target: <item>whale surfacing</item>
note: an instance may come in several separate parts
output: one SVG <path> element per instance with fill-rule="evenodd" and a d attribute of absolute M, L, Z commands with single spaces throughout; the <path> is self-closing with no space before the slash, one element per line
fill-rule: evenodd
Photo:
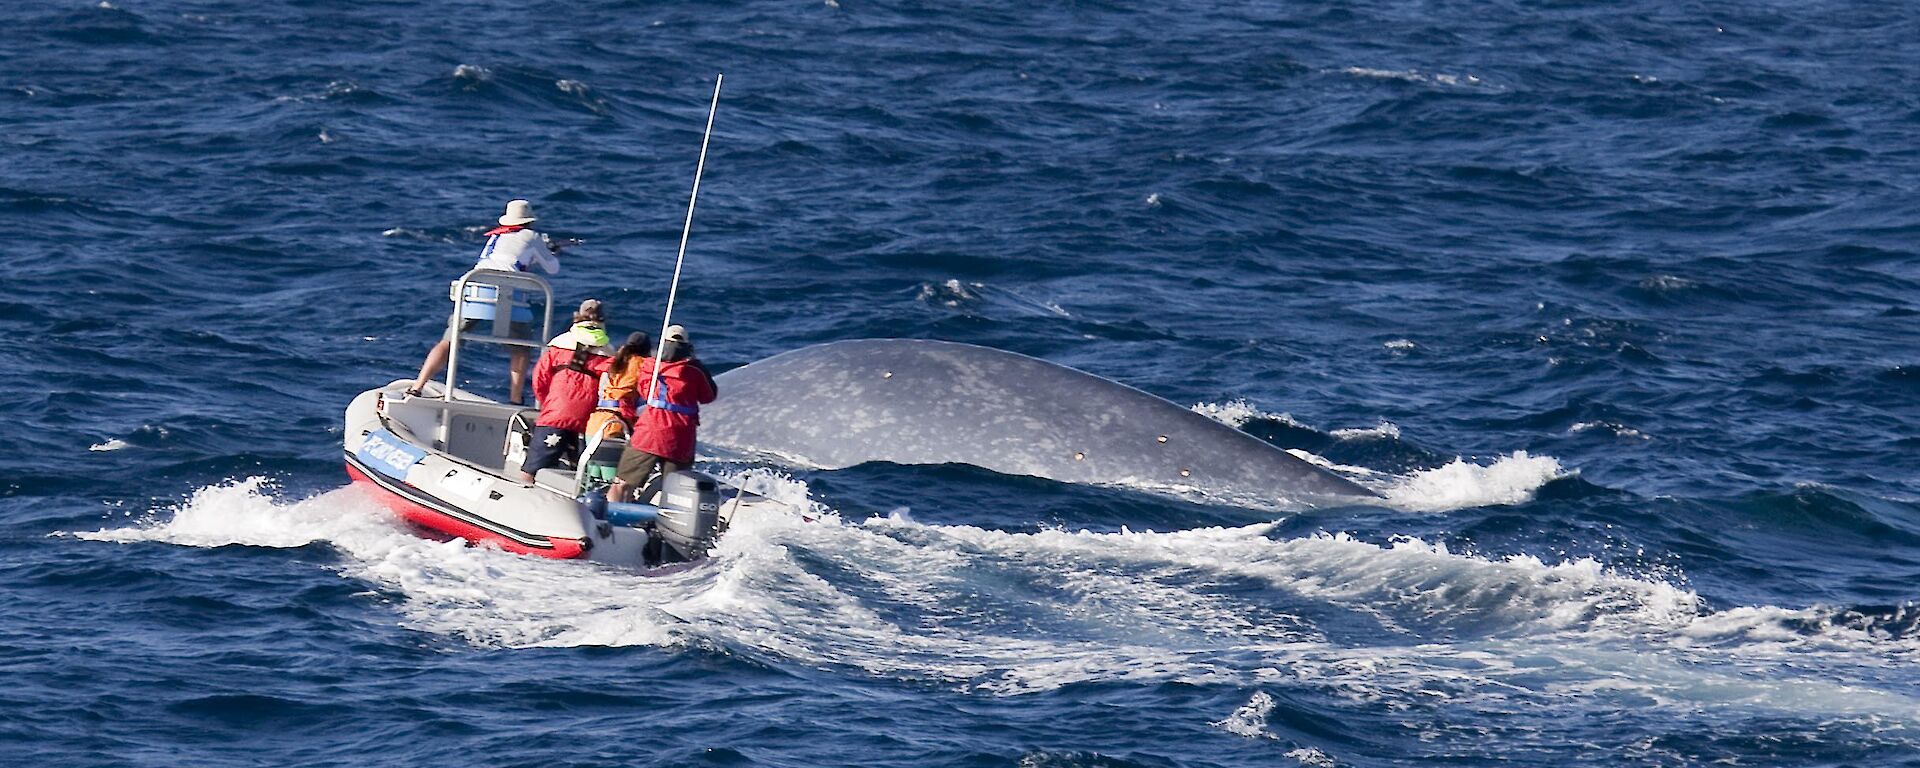
<path fill-rule="evenodd" d="M 1240 431 L 1146 392 L 1071 368 L 1013 352 L 960 343 L 904 339 L 871 339 L 827 343 L 788 352 L 718 375 L 722 398 L 705 410 L 701 436 L 704 446 L 816 468 L 837 469 L 878 461 L 900 464 L 967 464 L 1006 474 L 1035 476 L 1059 481 L 1248 495 L 1267 500 L 1311 501 L 1322 497 L 1371 498 L 1377 494 Z"/>

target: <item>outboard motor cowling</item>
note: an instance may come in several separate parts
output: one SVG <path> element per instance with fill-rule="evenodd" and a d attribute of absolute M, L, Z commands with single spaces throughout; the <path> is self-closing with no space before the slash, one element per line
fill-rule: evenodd
<path fill-rule="evenodd" d="M 712 544 L 717 523 L 720 499 L 717 483 L 711 478 L 697 472 L 679 471 L 663 477 L 662 489 L 658 498 L 659 514 L 654 523 L 654 532 L 683 560 L 692 560 L 704 557 Z"/>

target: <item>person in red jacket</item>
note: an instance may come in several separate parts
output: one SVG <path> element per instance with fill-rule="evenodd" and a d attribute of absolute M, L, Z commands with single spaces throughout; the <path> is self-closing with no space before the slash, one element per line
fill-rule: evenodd
<path fill-rule="evenodd" d="M 578 455 L 584 431 L 598 400 L 600 375 L 606 372 L 611 362 L 601 302 L 589 298 L 582 303 L 569 330 L 551 340 L 535 366 L 533 382 L 539 413 L 521 469 L 522 482 L 531 482 L 539 470 L 557 465 L 565 458 Z"/>
<path fill-rule="evenodd" d="M 700 404 L 712 403 L 717 397 L 717 384 L 697 358 L 684 328 L 673 324 L 664 335 L 657 377 L 652 369 L 653 360 L 644 360 L 649 368 L 639 371 L 636 387 L 643 406 L 635 421 L 632 437 L 619 462 L 615 482 L 609 490 L 609 499 L 615 501 L 637 500 L 643 502 L 651 500 L 665 475 L 689 466 L 694 458 Z"/>

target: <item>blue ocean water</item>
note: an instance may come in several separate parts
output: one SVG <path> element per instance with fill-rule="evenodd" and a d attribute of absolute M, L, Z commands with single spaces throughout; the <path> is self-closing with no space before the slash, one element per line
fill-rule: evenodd
<path fill-rule="evenodd" d="M 1920 213 L 1920 11 L 1908 4 L 1671 2 L 971 3 L 939 7 L 850 0 L 710 3 L 112 2 L 16 3 L 0 43 L 0 224 L 7 230 L 0 364 L 0 744 L 18 765 L 1266 766 L 1271 765 L 1920 765 Z M 1045 357 L 1141 387 L 1328 463 L 1387 493 L 1381 505 L 1256 510 L 944 467 L 872 466 L 837 472 L 743 470 L 794 512 L 741 521 L 710 566 L 664 578 L 414 539 L 344 480 L 340 412 L 356 392 L 410 374 L 446 317 L 445 282 L 465 269 L 506 198 L 531 198 L 548 232 L 586 241 L 563 258 L 562 296 L 606 299 L 618 331 L 658 323 L 714 72 L 728 75 L 677 315 L 721 368 L 824 340 L 901 336 L 968 341 Z"/>

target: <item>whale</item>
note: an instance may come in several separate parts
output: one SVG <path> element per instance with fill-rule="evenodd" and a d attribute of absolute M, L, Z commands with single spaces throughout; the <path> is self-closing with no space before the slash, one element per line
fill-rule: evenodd
<path fill-rule="evenodd" d="M 721 398 L 702 413 L 700 440 L 703 453 L 731 454 L 798 468 L 832 470 L 876 462 L 910 465 L 965 464 L 1004 474 L 1032 476 L 1058 481 L 1313 505 L 1377 498 L 1379 494 L 1245 433 L 1143 390 L 1049 361 L 1000 349 L 955 342 L 914 339 L 863 339 L 831 342 L 788 351 L 717 375 Z"/>

